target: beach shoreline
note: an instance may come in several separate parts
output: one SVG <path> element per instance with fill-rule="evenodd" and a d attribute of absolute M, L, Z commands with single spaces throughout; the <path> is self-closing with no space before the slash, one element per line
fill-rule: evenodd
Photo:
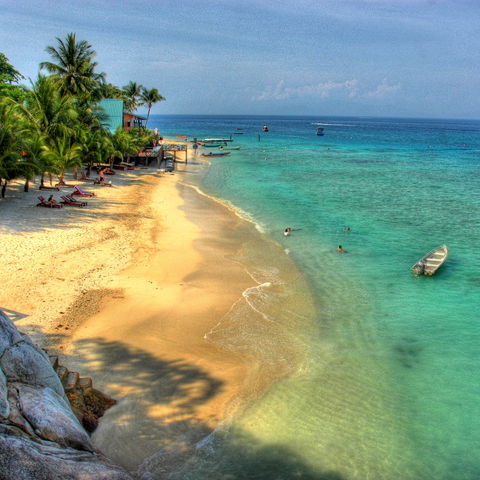
<path fill-rule="evenodd" d="M 254 332 L 265 319 L 253 307 L 249 295 L 261 288 L 283 288 L 257 278 L 241 259 L 241 251 L 246 244 L 261 241 L 255 226 L 236 215 L 228 208 L 181 181 L 181 174 L 159 174 L 151 169 L 113 176 L 117 188 L 96 188 L 97 196 L 86 209 L 55 211 L 33 207 L 31 200 L 37 192 L 31 192 L 25 196 L 12 190 L 13 199 L 1 206 L 14 212 L 22 209 L 30 215 L 16 232 L 14 222 L 3 224 L 2 234 L 10 262 L 1 275 L 5 286 L 0 303 L 20 329 L 31 335 L 40 344 L 61 355 L 65 365 L 93 378 L 95 386 L 119 400 L 119 404 L 107 413 L 93 437 L 96 446 L 112 459 L 133 472 L 149 457 L 148 470 L 154 470 L 161 457 L 163 468 L 173 467 L 193 453 L 193 447 L 284 375 L 292 372 L 301 361 L 300 349 L 284 338 L 288 334 L 278 325 L 267 325 Z M 249 308 L 245 325 L 256 337 L 255 342 L 236 334 L 239 325 L 232 324 L 231 311 Z M 284 352 L 279 357 L 275 352 L 274 337 L 282 344 Z M 259 352 L 256 343 L 262 336 L 266 352 Z"/>

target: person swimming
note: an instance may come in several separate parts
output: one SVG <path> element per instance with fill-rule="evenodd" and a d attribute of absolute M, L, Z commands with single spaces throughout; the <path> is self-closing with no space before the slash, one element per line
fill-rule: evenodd
<path fill-rule="evenodd" d="M 346 232 L 351 232 L 353 231 L 349 228 L 351 227 L 345 226 L 347 227 L 344 227 L 343 231 Z"/>
<path fill-rule="evenodd" d="M 292 231 L 292 228 L 290 227 L 286 227 L 284 231 L 284 235 L 287 236 L 289 236 Z"/>
<path fill-rule="evenodd" d="M 337 249 L 337 252 L 343 253 L 347 253 L 347 251 L 343 249 L 343 248 L 340 244 Z"/>

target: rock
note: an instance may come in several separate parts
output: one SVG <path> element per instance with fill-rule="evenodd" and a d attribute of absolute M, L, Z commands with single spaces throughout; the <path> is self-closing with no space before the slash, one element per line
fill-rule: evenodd
<path fill-rule="evenodd" d="M 0 310 L 0 358 L 2 357 L 5 350 L 12 345 L 18 342 L 23 340 L 23 336 L 21 334 L 13 325 L 6 315 L 5 315 Z"/>
<path fill-rule="evenodd" d="M 94 451 L 90 438 L 73 413 L 58 376 L 54 370 L 46 353 L 32 343 L 28 337 L 20 333 L 5 315 L 0 310 L 0 480 L 134 480 L 126 471 L 110 462 L 106 457 Z M 92 397 L 95 401 L 90 403 L 90 396 L 96 392 L 89 384 L 77 386 L 71 394 L 78 390 L 88 396 L 83 401 L 89 412 L 102 414 L 107 405 L 103 398 Z"/>
<path fill-rule="evenodd" d="M 0 368 L 0 418 L 3 417 L 5 418 L 9 416 L 10 408 L 9 409 L 8 396 L 7 379 L 4 374 Z"/>
<path fill-rule="evenodd" d="M 36 438 L 35 433 L 32 428 L 28 421 L 24 418 L 20 410 L 20 403 L 17 390 L 11 383 L 8 387 L 8 398 L 10 410 L 8 421 L 9 425 L 13 425 L 15 427 L 19 430 L 24 432 L 31 438 Z"/>
<path fill-rule="evenodd" d="M 120 467 L 114 465 L 101 455 L 78 451 L 73 449 L 63 449 L 50 445 L 44 445 L 29 441 L 24 438 L 7 436 L 0 432 L 0 479 L 5 480 L 133 480 L 131 476 Z"/>
<path fill-rule="evenodd" d="M 47 355 L 39 348 L 26 341 L 23 340 L 7 348 L 6 348 L 0 362 L 0 367 L 3 371 L 9 382 L 18 382 L 41 387 L 49 387 L 59 395 L 65 398 L 65 393 L 61 383 L 57 375 L 51 366 Z"/>
<path fill-rule="evenodd" d="M 65 401 L 48 387 L 36 388 L 22 384 L 15 384 L 19 395 L 20 406 L 23 417 L 27 419 L 37 435 L 46 440 L 54 442 L 61 446 L 70 447 L 82 450 L 94 451 L 88 435 L 80 424 L 70 408 Z"/>

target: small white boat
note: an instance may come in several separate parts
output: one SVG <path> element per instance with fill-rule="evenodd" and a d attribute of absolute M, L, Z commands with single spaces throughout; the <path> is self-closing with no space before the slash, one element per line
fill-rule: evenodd
<path fill-rule="evenodd" d="M 206 143 L 223 143 L 230 142 L 234 141 L 230 138 L 206 138 L 202 140 L 199 142 Z"/>
<path fill-rule="evenodd" d="M 412 268 L 413 272 L 417 275 L 421 275 L 432 276 L 440 267 L 447 260 L 448 254 L 448 247 L 445 245 L 443 245 L 433 250 L 420 259 L 417 263 L 414 264 Z"/>
<path fill-rule="evenodd" d="M 265 124 L 262 128 L 262 129 L 264 132 L 268 132 L 269 131 L 269 127 L 266 125 Z"/>

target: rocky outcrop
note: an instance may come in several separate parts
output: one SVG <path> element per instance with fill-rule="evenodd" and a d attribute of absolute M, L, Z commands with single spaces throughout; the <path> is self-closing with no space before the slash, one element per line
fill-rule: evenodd
<path fill-rule="evenodd" d="M 73 412 L 61 381 L 54 369 L 47 354 L 31 342 L 28 336 L 21 334 L 4 314 L 0 310 L 0 479 L 5 480 L 95 480 L 99 479 L 112 480 L 132 480 L 131 476 L 120 467 L 115 465 L 94 449 L 89 436 L 77 418 L 79 412 L 77 407 L 77 417 Z M 87 382 L 86 388 L 79 384 L 79 378 L 71 378 L 71 384 L 75 379 L 75 384 L 68 394 L 73 394 L 79 389 L 88 399 L 97 392 L 91 388 L 91 383 Z"/>

